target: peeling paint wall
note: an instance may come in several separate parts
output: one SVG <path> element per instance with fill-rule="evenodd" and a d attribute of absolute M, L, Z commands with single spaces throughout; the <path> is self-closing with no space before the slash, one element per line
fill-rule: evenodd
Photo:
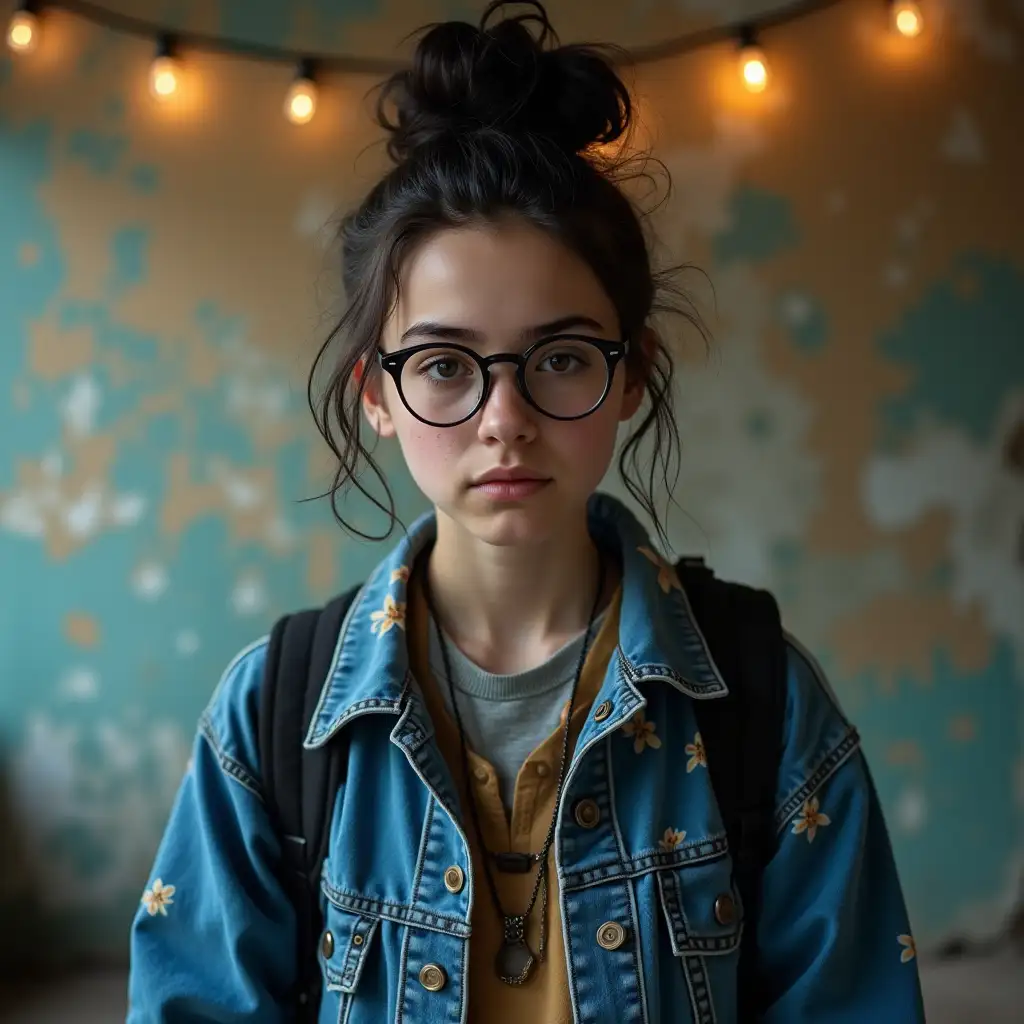
<path fill-rule="evenodd" d="M 873 760 L 921 947 L 955 934 L 991 935 L 1019 894 L 1024 814 L 1021 683 L 1024 675 L 1024 159 L 1019 105 L 1024 92 L 1024 10 L 1019 2 L 928 4 L 929 34 L 910 47 L 885 37 L 882 5 L 852 0 L 767 36 L 774 86 L 757 104 L 736 95 L 733 56 L 719 49 L 640 68 L 635 83 L 646 137 L 674 175 L 675 193 L 654 219 L 665 255 L 704 266 L 716 288 L 715 347 L 707 360 L 695 338 L 682 339 L 678 412 L 685 445 L 674 546 L 708 555 L 721 573 L 775 588 L 791 630 L 820 655 Z M 228 659 L 282 612 L 316 601 L 365 575 L 382 551 L 342 537 L 323 502 L 301 502 L 326 488 L 331 467 L 305 407 L 305 377 L 337 295 L 328 222 L 371 184 L 383 161 L 361 102 L 370 79 L 332 78 L 313 123 L 298 130 L 280 116 L 287 70 L 209 56 L 190 57 L 181 103 L 156 109 L 144 89 L 149 47 L 54 13 L 42 49 L 30 60 L 0 57 L 0 821 L 14 823 L 0 853 L 0 913 L 20 922 L 11 956 L 45 933 L 47 958 L 123 956 L 127 929 L 185 762 L 198 715 Z M 126 8 L 205 31 L 385 55 L 408 30 L 436 17 L 473 15 L 476 4 L 312 0 L 198 5 L 148 0 Z M 549 4 L 564 39 L 595 37 L 640 44 L 751 6 L 701 2 L 576 5 Z M 383 455 L 405 517 L 425 507 L 392 449 Z"/>

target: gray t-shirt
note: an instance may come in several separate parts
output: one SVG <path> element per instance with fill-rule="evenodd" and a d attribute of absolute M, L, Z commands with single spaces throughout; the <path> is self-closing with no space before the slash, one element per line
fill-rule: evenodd
<path fill-rule="evenodd" d="M 469 747 L 492 763 L 497 774 L 502 800 L 507 812 L 511 813 L 517 774 L 528 756 L 559 726 L 563 709 L 569 697 L 586 632 L 581 632 L 542 664 L 522 673 L 507 675 L 493 674 L 482 669 L 467 657 L 445 633 L 445 638 L 461 720 Z M 450 714 L 454 715 L 435 623 L 432 617 L 429 622 L 430 667 Z M 596 619 L 591 631 L 591 648 L 605 617 L 606 611 Z M 557 773 L 558 765 L 552 764 L 552 771 Z"/>

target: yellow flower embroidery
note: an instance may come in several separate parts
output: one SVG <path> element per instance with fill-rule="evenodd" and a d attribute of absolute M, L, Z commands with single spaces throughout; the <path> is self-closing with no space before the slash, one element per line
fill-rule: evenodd
<path fill-rule="evenodd" d="M 405 630 L 406 602 L 395 602 L 390 594 L 385 596 L 384 606 L 382 610 L 376 611 L 370 615 L 373 622 L 371 630 L 374 634 L 385 635 L 394 625 Z"/>
<path fill-rule="evenodd" d="M 916 957 L 916 946 L 915 941 L 910 934 L 902 934 L 897 936 L 897 940 L 902 947 L 904 947 L 901 951 L 900 957 L 901 963 L 906 963 L 912 960 Z"/>
<path fill-rule="evenodd" d="M 142 900 L 150 916 L 154 916 L 158 913 L 163 916 L 167 916 L 167 906 L 173 903 L 173 896 L 176 890 L 176 886 L 164 884 L 158 877 L 153 883 L 151 888 L 145 890 Z"/>
<path fill-rule="evenodd" d="M 410 574 L 409 566 L 402 566 L 397 569 L 393 570 L 390 577 L 390 582 L 393 583 L 400 581 L 404 583 L 408 582 Z"/>
<path fill-rule="evenodd" d="M 622 726 L 622 731 L 626 736 L 634 739 L 634 753 L 641 754 L 646 745 L 654 749 L 659 749 L 662 744 L 660 739 L 656 734 L 656 724 L 651 721 L 646 721 L 643 711 L 639 710 L 627 723 Z"/>
<path fill-rule="evenodd" d="M 806 832 L 809 843 L 813 842 L 818 827 L 824 827 L 832 824 L 829 816 L 819 810 L 819 801 L 817 797 L 813 797 L 804 803 L 801 813 L 793 825 L 792 834 L 798 834 Z"/>
<path fill-rule="evenodd" d="M 686 744 L 685 752 L 689 757 L 686 770 L 688 774 L 694 770 L 699 766 L 707 766 L 706 752 L 700 732 L 696 732 L 693 743 Z"/>
<path fill-rule="evenodd" d="M 659 843 L 660 849 L 665 852 L 670 852 L 678 847 L 684 840 L 686 835 L 686 831 L 676 831 L 670 827 L 665 830 L 665 832 Z"/>
<path fill-rule="evenodd" d="M 663 592 L 668 593 L 672 588 L 682 591 L 682 586 L 675 568 L 664 560 L 658 553 L 646 547 L 639 547 L 638 551 L 658 568 L 658 583 Z"/>

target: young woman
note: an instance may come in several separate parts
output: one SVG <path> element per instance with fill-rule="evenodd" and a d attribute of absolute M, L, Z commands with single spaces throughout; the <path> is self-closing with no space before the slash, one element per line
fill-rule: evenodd
<path fill-rule="evenodd" d="M 346 733 L 347 779 L 332 800 L 329 847 L 322 875 L 319 1018 L 322 1022 L 718 1022 L 913 1022 L 923 1020 L 912 938 L 882 815 L 857 738 L 810 656 L 787 640 L 786 707 L 775 803 L 777 842 L 764 874 L 756 938 L 756 996 L 738 991 L 737 968 L 745 915 L 698 724 L 697 704 L 728 692 L 677 576 L 626 506 L 596 491 L 614 454 L 619 426 L 645 410 L 619 461 L 627 486 L 655 521 L 653 469 L 642 479 L 636 444 L 652 430 L 666 473 L 676 435 L 670 400 L 672 359 L 649 323 L 671 295 L 651 269 L 640 220 L 596 149 L 625 135 L 630 119 L 629 94 L 601 51 L 556 45 L 543 8 L 498 20 L 499 2 L 475 25 L 436 25 L 421 39 L 412 68 L 388 81 L 380 110 L 395 165 L 343 225 L 344 281 L 350 304 L 335 339 L 341 347 L 318 420 L 339 459 L 338 484 L 361 481 L 361 418 L 382 438 L 397 438 L 412 477 L 434 506 L 380 563 L 349 609 L 305 744 L 319 747 Z M 264 639 L 234 659 L 211 701 L 132 931 L 131 1021 L 284 1021 L 294 1016 L 296 916 L 278 876 L 283 847 L 264 806 L 255 720 L 267 649 Z"/>

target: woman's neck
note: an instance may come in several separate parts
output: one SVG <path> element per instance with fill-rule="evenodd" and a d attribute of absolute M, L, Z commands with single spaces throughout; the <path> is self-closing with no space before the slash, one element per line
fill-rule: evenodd
<path fill-rule="evenodd" d="M 487 671 L 503 674 L 521 672 L 540 664 L 587 627 L 594 604 L 600 566 L 599 554 L 583 522 L 569 535 L 556 535 L 536 545 L 498 546 L 480 541 L 447 517 L 439 514 L 437 539 L 426 567 L 433 609 L 446 633 L 470 659 Z M 605 555 L 605 583 L 597 611 L 601 611 L 617 587 L 617 574 L 611 560 Z"/>

